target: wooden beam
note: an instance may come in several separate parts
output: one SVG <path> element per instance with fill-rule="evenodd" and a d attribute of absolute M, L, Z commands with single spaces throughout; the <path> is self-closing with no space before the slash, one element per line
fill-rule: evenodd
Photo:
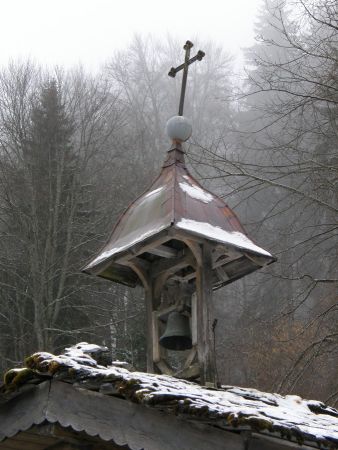
<path fill-rule="evenodd" d="M 188 238 L 184 236 L 182 237 L 181 235 L 181 237 L 183 241 L 187 246 L 193 254 L 195 258 L 197 266 L 202 264 L 202 254 L 201 250 L 200 243 Z"/>
<path fill-rule="evenodd" d="M 199 377 L 200 377 L 200 369 L 198 364 L 193 364 L 188 367 L 181 370 L 175 373 L 175 375 L 176 377 L 185 379 L 189 380 L 193 380 Z"/>
<path fill-rule="evenodd" d="M 192 294 L 191 299 L 191 325 L 192 341 L 192 345 L 196 347 L 197 343 L 197 297 L 196 292 Z"/>
<path fill-rule="evenodd" d="M 156 314 L 157 318 L 161 318 L 162 319 L 166 316 L 168 316 L 171 312 L 179 310 L 178 309 L 176 302 L 175 304 L 169 306 L 158 310 L 157 309 Z"/>
<path fill-rule="evenodd" d="M 150 281 L 149 278 L 149 272 L 150 264 L 146 261 L 145 261 L 140 258 L 134 257 L 134 258 L 127 261 L 124 263 L 127 265 L 137 274 L 143 285 L 145 289 L 148 289 Z"/>
<path fill-rule="evenodd" d="M 214 317 L 212 295 L 212 247 L 205 242 L 202 246 L 202 264 L 197 267 L 196 289 L 197 307 L 197 337 L 198 357 L 200 368 L 201 384 L 211 383 L 216 386 L 216 372 L 212 324 Z"/>
<path fill-rule="evenodd" d="M 193 362 L 197 354 L 197 350 L 196 346 L 193 346 L 189 353 L 187 358 L 183 366 L 183 369 L 187 369 Z"/>
<path fill-rule="evenodd" d="M 182 282 L 185 282 L 193 279 L 196 278 L 196 273 L 195 271 L 186 275 L 181 276 L 176 274 L 171 277 L 174 281 L 175 280 Z"/>
<path fill-rule="evenodd" d="M 194 235 L 182 229 L 175 229 L 169 230 L 169 236 L 180 240 L 184 242 L 191 250 L 193 252 L 198 264 L 201 264 L 201 246 L 204 244 L 210 245 L 212 247 L 213 253 L 217 255 L 221 252 L 227 254 L 231 258 L 236 259 L 243 255 L 243 252 L 240 252 L 234 245 L 226 243 L 221 243 L 217 241 L 210 241 L 210 240 L 200 236 Z"/>
<path fill-rule="evenodd" d="M 267 263 L 268 262 L 266 258 L 258 255 L 251 254 L 246 252 L 247 253 L 244 253 L 245 256 L 256 264 L 261 267 L 264 267 Z"/>
<path fill-rule="evenodd" d="M 159 343 L 159 327 L 158 316 L 156 311 L 153 311 L 152 326 L 152 339 L 153 353 L 152 358 L 153 356 L 153 362 L 157 363 L 157 362 L 161 360 L 161 351 Z"/>
<path fill-rule="evenodd" d="M 154 286 L 154 298 L 160 300 L 162 291 L 165 284 L 170 276 L 170 273 L 164 273 L 160 275 L 155 279 L 153 280 Z M 158 303 L 160 302 L 158 302 L 154 304 L 155 309 L 159 308 L 158 307 Z"/>
<path fill-rule="evenodd" d="M 213 270 L 217 270 L 216 271 L 221 281 L 225 281 L 229 280 L 229 276 L 226 273 L 226 265 L 231 262 L 232 262 L 240 257 L 240 255 L 236 255 L 236 257 L 229 258 L 220 260 L 214 262 L 212 266 Z M 196 271 L 193 272 L 183 276 L 177 275 L 172 276 L 172 278 L 177 280 L 180 281 L 188 281 L 196 278 Z M 221 269 L 219 272 L 219 268 Z"/>
<path fill-rule="evenodd" d="M 147 250 L 147 252 L 155 255 L 158 256 L 166 258 L 173 258 L 178 256 L 178 251 L 170 247 L 164 245 L 160 245 L 158 246 Z"/>
<path fill-rule="evenodd" d="M 236 260 L 243 256 L 239 254 L 236 254 L 236 256 L 230 257 L 229 258 L 216 260 L 213 264 L 213 269 L 215 269 L 218 267 L 224 267 L 228 264 Z"/>
<path fill-rule="evenodd" d="M 190 265 L 195 265 L 194 258 L 190 251 L 188 254 L 182 255 L 176 258 L 171 259 L 167 259 L 157 262 L 152 263 L 152 268 L 150 272 L 153 278 L 156 278 L 161 275 L 166 274 L 171 275 L 175 273 L 179 270 Z"/>
<path fill-rule="evenodd" d="M 161 234 L 151 239 L 147 240 L 147 243 L 142 242 L 134 246 L 121 254 L 116 260 L 118 263 L 123 264 L 127 261 L 143 253 L 148 252 L 157 247 L 172 239 L 166 231 Z"/>
<path fill-rule="evenodd" d="M 153 324 L 154 318 L 154 313 L 153 315 L 154 307 L 153 283 L 150 281 L 145 289 L 146 316 L 146 343 L 147 347 L 146 351 L 147 367 L 147 373 L 154 373 L 154 357 L 153 340 L 154 322 Z"/>
<path fill-rule="evenodd" d="M 156 366 L 158 367 L 161 372 L 161 373 L 172 376 L 174 375 L 174 372 L 170 366 L 167 362 L 167 361 L 161 359 L 160 361 L 156 362 Z"/>
<path fill-rule="evenodd" d="M 44 448 L 44 450 L 92 450 L 93 447 L 91 443 L 75 442 L 60 441 L 56 443 Z"/>
<path fill-rule="evenodd" d="M 229 280 L 229 277 L 225 270 L 224 266 L 219 266 L 221 267 L 216 267 L 216 269 L 215 269 L 218 276 L 221 281 L 225 281 L 224 282 Z"/>

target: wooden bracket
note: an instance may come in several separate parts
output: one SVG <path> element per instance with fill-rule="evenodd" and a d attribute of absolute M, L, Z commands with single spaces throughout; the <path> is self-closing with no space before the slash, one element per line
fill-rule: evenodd
<path fill-rule="evenodd" d="M 258 255 L 254 255 L 246 252 L 247 253 L 244 253 L 245 256 L 257 265 L 261 267 L 265 266 L 267 262 L 265 257 L 262 257 Z"/>
<path fill-rule="evenodd" d="M 187 369 L 193 362 L 197 354 L 197 350 L 196 346 L 193 346 L 189 353 L 187 358 L 183 366 L 183 369 Z"/>
<path fill-rule="evenodd" d="M 183 238 L 182 240 L 188 247 L 194 256 L 195 258 L 196 263 L 194 267 L 203 265 L 202 264 L 202 253 L 201 248 L 198 242 L 192 240 L 187 238 Z"/>
<path fill-rule="evenodd" d="M 174 372 L 171 367 L 165 360 L 161 359 L 160 361 L 156 362 L 156 365 L 161 372 L 161 373 L 172 376 L 174 375 Z"/>
<path fill-rule="evenodd" d="M 149 270 L 150 264 L 139 258 L 135 257 L 131 260 L 125 261 L 125 265 L 127 265 L 132 269 L 133 269 L 140 279 L 145 289 L 149 289 L 150 284 L 149 275 Z"/>

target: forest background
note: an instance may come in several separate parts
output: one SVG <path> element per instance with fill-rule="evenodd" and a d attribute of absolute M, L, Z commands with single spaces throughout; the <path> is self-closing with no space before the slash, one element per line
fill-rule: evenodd
<path fill-rule="evenodd" d="M 244 52 L 244 67 L 236 70 L 232 57 L 211 42 L 205 45 L 206 58 L 190 70 L 185 113 L 193 122 L 193 137 L 186 146 L 188 166 L 203 185 L 220 195 L 238 215 L 251 237 L 278 257 L 278 262 L 214 293 L 214 301 L 218 319 L 216 339 L 218 377 L 222 383 L 249 386 L 264 390 L 314 397 L 338 406 L 337 200 L 338 56 L 338 14 L 335 0 L 296 0 L 288 3 L 270 0 L 261 11 L 256 24 L 256 43 Z M 164 42 L 149 36 L 136 36 L 126 49 L 115 53 L 100 72 L 93 75 L 80 68 L 47 70 L 29 61 L 11 62 L 0 73 L 0 372 L 19 364 L 29 354 L 38 350 L 59 352 L 67 345 L 82 341 L 102 343 L 108 346 L 113 357 L 129 361 L 140 370 L 145 368 L 144 305 L 142 289 L 131 289 L 81 274 L 80 269 L 102 247 L 118 217 L 127 205 L 144 190 L 158 172 L 169 144 L 164 132 L 165 123 L 177 110 L 180 82 L 167 77 L 168 69 L 182 60 L 182 43 L 170 37 Z"/>

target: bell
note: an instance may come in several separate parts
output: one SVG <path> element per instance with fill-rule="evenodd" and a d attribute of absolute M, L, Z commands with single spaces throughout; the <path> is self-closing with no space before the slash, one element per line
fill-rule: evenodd
<path fill-rule="evenodd" d="M 160 345 L 169 350 L 183 351 L 192 348 L 192 341 L 189 320 L 187 316 L 180 313 L 176 311 L 169 313 L 165 333 L 160 337 L 159 341 Z"/>

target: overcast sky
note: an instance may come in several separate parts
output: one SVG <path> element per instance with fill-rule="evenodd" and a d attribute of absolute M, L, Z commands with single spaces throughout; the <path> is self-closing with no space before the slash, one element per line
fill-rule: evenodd
<path fill-rule="evenodd" d="M 71 66 L 80 62 L 90 69 L 95 70 L 110 57 L 115 50 L 122 49 L 127 45 L 134 33 L 151 33 L 162 38 L 168 33 L 182 40 L 182 44 L 188 39 L 198 36 L 197 46 L 203 48 L 203 41 L 211 39 L 233 53 L 238 53 L 241 47 L 249 46 L 254 40 L 253 26 L 260 0 L 211 0 L 204 2 L 196 0 L 18 0 L 0 0 L 1 9 L 0 38 L 0 65 L 6 64 L 10 58 L 24 58 L 29 57 L 42 64 Z"/>

